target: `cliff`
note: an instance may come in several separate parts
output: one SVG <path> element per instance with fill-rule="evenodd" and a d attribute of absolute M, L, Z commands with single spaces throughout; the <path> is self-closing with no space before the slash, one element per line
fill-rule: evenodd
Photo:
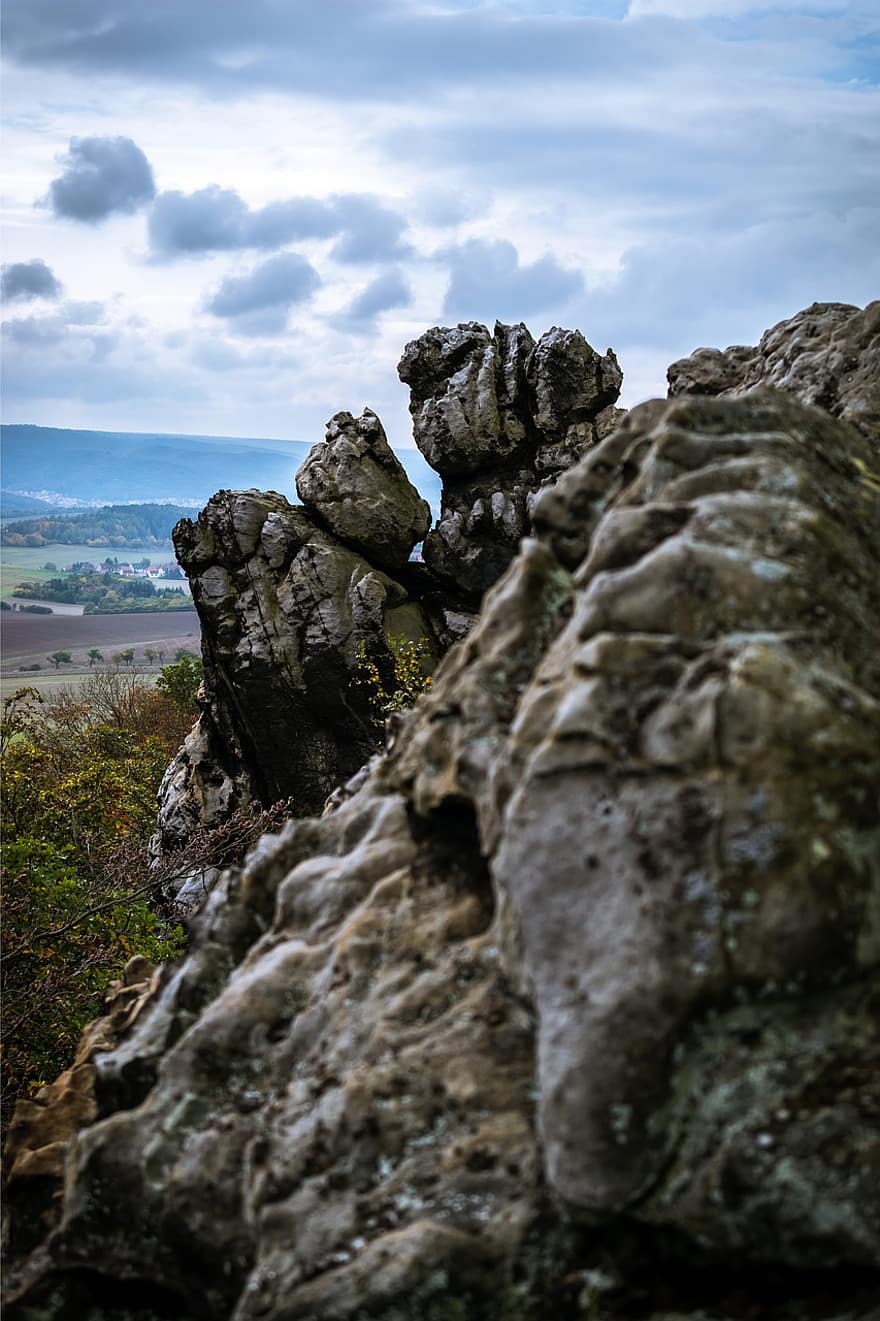
<path fill-rule="evenodd" d="M 429 332 L 422 349 L 456 341 L 441 370 L 412 371 L 422 350 L 406 350 L 418 435 L 431 434 L 444 454 L 488 425 L 504 449 L 501 489 L 530 535 L 514 545 L 515 520 L 471 518 L 472 473 L 456 473 L 442 514 L 464 540 L 439 532 L 434 563 L 464 610 L 477 575 L 499 571 L 470 630 L 439 664 L 431 691 L 393 728 L 387 748 L 323 812 L 262 840 L 242 868 L 224 874 L 195 919 L 191 952 L 175 967 L 134 964 L 67 1075 L 18 1111 L 9 1146 L 13 1255 L 8 1317 L 268 1318 L 272 1321 L 451 1321 L 575 1321 L 866 1318 L 875 1314 L 880 1258 L 880 646 L 880 439 L 872 420 L 877 304 L 872 310 L 811 308 L 761 341 L 786 344 L 788 369 L 774 390 L 746 374 L 713 357 L 716 388 L 682 392 L 700 357 L 675 367 L 674 398 L 637 407 L 602 437 L 610 357 L 579 379 L 586 397 L 534 440 L 540 390 L 517 395 L 504 364 L 533 361 L 508 330 Z M 273 496 L 223 494 L 177 536 L 207 630 L 205 710 L 225 771 L 203 762 L 234 794 L 250 775 L 323 776 L 320 735 L 335 719 L 320 699 L 327 620 L 343 656 L 354 638 L 379 638 L 391 609 L 419 609 L 441 651 L 437 583 L 416 576 L 353 526 L 343 490 L 352 450 L 386 462 L 375 418 L 342 416 L 300 487 L 305 511 Z M 832 347 L 847 323 L 862 327 L 826 411 L 813 396 L 825 326 Z M 560 445 L 581 455 L 542 484 L 540 454 Z M 350 556 L 342 590 L 313 566 Z M 397 526 L 417 533 L 421 513 L 406 491 Z M 268 712 L 278 692 L 292 704 L 282 731 Z M 357 755 L 337 729 L 333 767 Z M 804 318 L 810 318 L 809 361 L 796 349 Z M 326 588 L 305 610 L 306 582 Z M 313 646 L 323 657 L 317 678 L 308 678 Z"/>

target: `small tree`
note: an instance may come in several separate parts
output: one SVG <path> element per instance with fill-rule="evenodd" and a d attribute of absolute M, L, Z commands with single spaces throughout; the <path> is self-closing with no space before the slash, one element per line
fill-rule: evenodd
<path fill-rule="evenodd" d="M 157 651 L 152 647 L 144 647 L 144 654 L 150 666 L 152 666 L 156 659 L 157 655 Z"/>
<path fill-rule="evenodd" d="M 58 650 L 48 655 L 47 659 L 55 666 L 57 671 L 62 663 L 70 663 L 72 659 L 71 652 L 66 650 Z"/>
<path fill-rule="evenodd" d="M 96 648 L 92 648 L 88 652 L 89 667 L 92 668 L 95 663 L 104 661 L 104 656 L 100 650 Z"/>
<path fill-rule="evenodd" d="M 135 648 L 125 648 L 120 654 L 122 660 L 127 666 L 131 667 L 133 663 L 135 655 Z"/>
<path fill-rule="evenodd" d="M 57 572 L 57 565 L 52 562 L 47 562 L 42 566 L 44 571 L 53 572 Z"/>
<path fill-rule="evenodd" d="M 189 653 L 184 652 L 175 664 L 163 667 L 156 682 L 156 689 L 182 710 L 194 710 L 196 706 L 196 694 L 203 677 L 203 666 L 201 660 L 196 659 Z"/>

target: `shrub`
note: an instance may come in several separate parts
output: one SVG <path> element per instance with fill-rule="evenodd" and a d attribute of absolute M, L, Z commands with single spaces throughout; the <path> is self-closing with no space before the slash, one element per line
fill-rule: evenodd
<path fill-rule="evenodd" d="M 99 671 L 90 674 L 77 691 L 66 687 L 50 700 L 33 688 L 22 688 L 5 704 L 0 729 L 0 751 L 3 757 L 2 806 L 4 882 L 2 927 L 4 1044 L 2 1115 L 7 1120 L 15 1100 L 38 1089 L 68 1065 L 83 1027 L 99 1011 L 101 992 L 135 952 L 157 961 L 176 956 L 185 946 L 184 932 L 165 894 L 174 879 L 238 862 L 253 841 L 292 814 L 292 803 L 279 803 L 265 813 L 256 805 L 238 812 L 218 830 L 194 832 L 185 849 L 151 866 L 147 844 L 155 825 L 156 793 L 167 763 L 191 725 L 195 711 L 140 683 L 130 672 Z"/>
<path fill-rule="evenodd" d="M 426 638 L 413 641 L 403 637 L 389 636 L 387 640 L 391 663 L 390 667 L 381 665 L 375 658 L 368 656 L 363 641 L 359 646 L 354 682 L 366 695 L 372 723 L 380 729 L 384 729 L 386 719 L 391 713 L 407 709 L 412 706 L 420 694 L 430 687 L 432 680 L 427 668 L 432 656 L 430 645 Z"/>

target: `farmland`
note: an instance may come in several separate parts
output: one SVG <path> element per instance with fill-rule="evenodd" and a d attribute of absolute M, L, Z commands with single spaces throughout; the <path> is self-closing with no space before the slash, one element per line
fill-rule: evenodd
<path fill-rule="evenodd" d="M 4 697 L 25 684 L 47 691 L 76 681 L 89 671 L 89 649 L 102 651 L 106 664 L 113 664 L 113 655 L 134 647 L 134 668 L 147 672 L 173 660 L 176 652 L 182 647 L 196 654 L 200 651 L 200 633 L 198 617 L 194 610 L 159 614 L 82 615 L 32 615 L 5 611 L 2 618 L 2 666 L 0 670 L 0 685 Z M 48 659 L 52 651 L 69 650 L 72 660 L 55 669 Z M 144 654 L 149 646 L 157 653 L 152 667 Z M 22 668 L 39 664 L 39 671 Z"/>
<path fill-rule="evenodd" d="M 58 575 L 56 571 L 43 569 L 43 564 L 50 563 L 61 569 L 66 565 L 82 561 L 94 563 L 108 554 L 115 555 L 120 562 L 136 562 L 146 557 L 156 564 L 172 563 L 176 560 L 173 547 L 170 543 L 164 546 L 134 546 L 121 549 L 91 547 L 83 544 L 61 545 L 49 545 L 41 547 L 4 547 L 0 561 L 0 597 L 8 598 L 14 587 L 22 581 L 43 582 Z M 179 587 L 188 592 L 186 580 L 155 579 L 154 585 Z"/>

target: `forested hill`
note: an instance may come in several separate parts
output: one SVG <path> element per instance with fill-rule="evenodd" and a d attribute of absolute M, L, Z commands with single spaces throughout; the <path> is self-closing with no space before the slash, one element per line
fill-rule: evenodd
<path fill-rule="evenodd" d="M 43 516 L 19 520 L 6 524 L 0 532 L 0 544 L 7 546 L 39 546 L 51 544 L 88 545 L 98 548 L 117 548 L 168 543 L 175 523 L 182 517 L 193 517 L 197 511 L 193 507 L 146 503 L 106 507 L 75 514 Z"/>

